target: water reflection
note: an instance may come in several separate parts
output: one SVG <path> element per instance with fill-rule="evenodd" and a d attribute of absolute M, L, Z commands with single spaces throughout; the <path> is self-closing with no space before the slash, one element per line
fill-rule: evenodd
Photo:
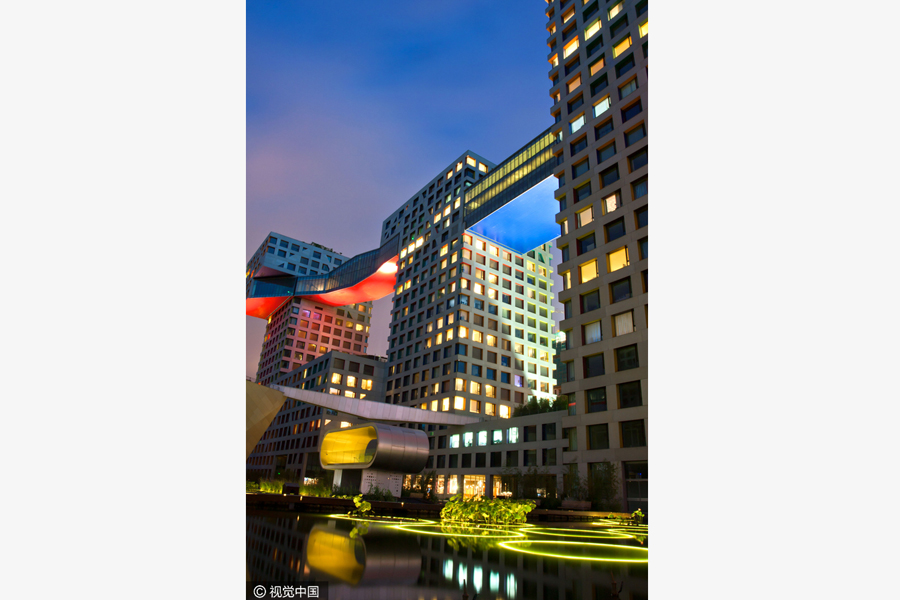
<path fill-rule="evenodd" d="M 247 564 L 250 580 L 295 582 L 327 580 L 330 584 L 330 598 L 363 598 L 370 600 L 385 598 L 407 598 L 419 600 L 462 599 L 464 581 L 471 600 L 477 592 L 478 600 L 495 599 L 587 600 L 613 598 L 639 600 L 647 598 L 647 565 L 641 564 L 597 563 L 518 553 L 498 546 L 499 542 L 513 538 L 488 539 L 449 537 L 399 530 L 383 524 L 362 524 L 315 515 L 259 511 L 247 515 Z M 633 540 L 621 540 L 624 544 L 646 548 Z M 544 540 L 562 540 L 554 535 Z M 564 529 L 541 524 L 551 530 Z M 595 540 L 607 543 L 619 540 Z"/>

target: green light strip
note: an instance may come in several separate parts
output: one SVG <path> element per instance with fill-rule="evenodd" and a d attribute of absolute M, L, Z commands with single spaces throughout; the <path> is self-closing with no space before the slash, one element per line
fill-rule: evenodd
<path fill-rule="evenodd" d="M 396 525 L 391 528 L 415 533 L 429 535 L 434 535 L 446 537 L 467 538 L 474 538 L 491 539 L 511 537 L 520 537 L 525 538 L 524 534 L 517 531 L 510 532 L 496 529 L 481 528 L 480 531 L 495 531 L 502 535 L 486 535 L 476 534 L 454 533 L 442 531 L 438 532 L 424 531 L 418 528 L 401 525 Z M 426 525 L 423 527 L 446 527 L 439 524 L 433 525 Z"/>
<path fill-rule="evenodd" d="M 328 518 L 342 519 L 354 521 L 389 524 L 405 523 L 428 524 L 434 524 L 437 522 L 423 519 L 376 519 L 353 517 L 341 514 L 329 514 Z"/>
<path fill-rule="evenodd" d="M 528 534 L 546 535 L 564 537 L 598 538 L 605 539 L 631 539 L 633 536 L 627 533 L 616 530 L 602 531 L 574 529 L 552 528 L 532 528 L 527 531 Z M 576 532 L 578 533 L 552 533 L 557 531 Z"/>
<path fill-rule="evenodd" d="M 512 551 L 540 556 L 578 560 L 606 562 L 643 563 L 648 563 L 648 558 L 640 559 L 623 559 L 565 555 L 546 552 L 539 552 L 526 550 L 513 547 L 513 545 L 522 544 L 540 544 L 544 545 L 557 544 L 563 544 L 569 546 L 588 546 L 601 548 L 606 547 L 620 549 L 626 548 L 630 551 L 641 553 L 647 553 L 648 549 L 614 544 L 607 544 L 587 542 L 545 541 L 526 541 L 514 540 L 516 541 L 499 542 L 498 545 Z"/>

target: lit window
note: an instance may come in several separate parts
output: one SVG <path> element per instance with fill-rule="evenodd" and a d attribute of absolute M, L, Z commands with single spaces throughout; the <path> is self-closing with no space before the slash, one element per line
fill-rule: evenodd
<path fill-rule="evenodd" d="M 334 395 L 340 395 L 340 390 L 335 388 L 329 388 L 329 394 Z"/>
<path fill-rule="evenodd" d="M 496 416 L 496 405 L 492 403 L 486 403 L 485 408 L 485 414 L 489 416 Z M 496 435 L 497 431 L 495 431 Z"/>
<path fill-rule="evenodd" d="M 619 56 L 629 48 L 631 47 L 632 43 L 631 36 L 629 35 L 613 47 L 613 54 L 614 58 Z"/>
<path fill-rule="evenodd" d="M 579 38 L 577 37 L 574 39 L 565 46 L 563 51 L 564 53 L 563 57 L 564 59 L 568 58 L 571 54 L 577 50 L 579 46 Z"/>
<path fill-rule="evenodd" d="M 455 391 L 465 391 L 465 380 L 459 378 L 455 378 L 454 383 Z"/>
<path fill-rule="evenodd" d="M 463 447 L 472 447 L 474 444 L 474 432 L 465 432 L 463 435 Z"/>
<path fill-rule="evenodd" d="M 563 14 L 562 19 L 564 24 L 565 23 L 566 23 L 574 17 L 574 8 L 573 6 L 570 10 Z"/>
<path fill-rule="evenodd" d="M 549 62 L 550 62 L 552 67 L 554 67 L 558 66 L 558 55 L 554 54 L 551 58 Z"/>
<path fill-rule="evenodd" d="M 593 110 L 594 118 L 605 112 L 610 108 L 611 104 L 609 95 L 608 95 L 593 105 Z"/>
<path fill-rule="evenodd" d="M 611 19 L 620 13 L 623 7 L 624 2 L 620 2 L 608 10 L 608 18 Z"/>
<path fill-rule="evenodd" d="M 458 397 L 454 397 L 454 409 L 457 410 L 465 410 L 465 398 L 456 396 Z"/>
<path fill-rule="evenodd" d="M 331 379 L 331 383 L 335 384 L 340 385 L 342 381 L 342 374 L 338 373 L 333 373 Z"/>
<path fill-rule="evenodd" d="M 350 422 L 342 421 L 340 424 L 340 428 L 346 428 L 351 427 L 351 423 Z"/>
<path fill-rule="evenodd" d="M 470 404 L 469 411 L 472 412 L 476 413 L 480 413 L 481 407 L 481 402 L 477 400 L 470 400 Z"/>
<path fill-rule="evenodd" d="M 583 127 L 585 123 L 585 119 L 583 113 L 570 123 L 570 133 L 574 133 L 578 131 L 582 127 Z"/>
<path fill-rule="evenodd" d="M 572 80 L 567 84 L 567 93 L 571 93 L 580 86 L 582 82 L 580 74 Z"/>
<path fill-rule="evenodd" d="M 629 265 L 627 247 L 623 247 L 608 254 L 608 258 L 609 272 L 613 272 Z"/>
<path fill-rule="evenodd" d="M 597 260 L 593 260 L 585 264 L 579 266 L 580 276 L 580 282 L 583 283 L 590 281 L 598 277 Z"/>
<path fill-rule="evenodd" d="M 349 391 L 345 391 L 344 395 L 347 397 L 351 398 L 355 398 L 356 396 L 355 392 L 351 391 L 347 390 Z"/>
<path fill-rule="evenodd" d="M 437 400 L 433 400 L 432 402 L 431 400 L 431 410 L 436 412 L 437 410 L 438 412 L 438 402 Z"/>
<path fill-rule="evenodd" d="M 593 206 L 589 206 L 586 210 L 577 213 L 577 217 L 578 227 L 582 227 L 594 221 L 593 210 Z"/>
<path fill-rule="evenodd" d="M 356 376 L 348 375 L 347 380 L 347 384 L 345 384 L 349 387 L 356 387 L 357 380 Z"/>
<path fill-rule="evenodd" d="M 518 427 L 512 427 L 508 429 L 508 443 L 513 444 L 517 443 L 519 439 L 518 431 Z"/>
<path fill-rule="evenodd" d="M 372 390 L 373 381 L 370 379 L 363 379 L 361 382 L 361 388 L 367 390 Z"/>
<path fill-rule="evenodd" d="M 472 158 L 468 156 L 467 155 L 466 160 L 467 164 L 473 167 L 477 166 L 476 165 L 476 161 Z"/>
<path fill-rule="evenodd" d="M 599 18 L 591 23 L 584 31 L 584 36 L 585 40 L 589 39 L 598 32 L 599 32 L 601 25 Z"/>
<path fill-rule="evenodd" d="M 442 400 L 442 406 L 441 410 L 444 411 L 448 411 L 450 408 L 450 398 L 446 398 Z M 437 387 L 437 384 L 434 385 Z"/>
<path fill-rule="evenodd" d="M 500 408 L 500 417 L 503 418 L 510 418 L 510 412 L 509 407 L 505 405 L 501 405 Z"/>
<path fill-rule="evenodd" d="M 455 434 L 450 436 L 450 448 L 459 448 L 459 434 Z"/>
<path fill-rule="evenodd" d="M 470 384 L 470 393 L 474 395 L 480 395 L 481 393 L 481 383 L 475 381 L 471 381 Z"/>
<path fill-rule="evenodd" d="M 641 24 L 639 28 L 640 36 L 642 38 L 646 36 L 648 32 L 648 21 L 646 21 L 642 24 Z"/>
<path fill-rule="evenodd" d="M 467 338 L 468 336 L 468 330 L 465 326 L 460 326 L 458 329 L 458 337 L 461 338 Z"/>
<path fill-rule="evenodd" d="M 603 199 L 603 203 L 605 210 L 607 214 L 614 211 L 621 206 L 618 195 L 617 193 L 609 196 Z"/>
<path fill-rule="evenodd" d="M 482 163 L 479 162 L 478 166 L 479 170 L 480 171 L 486 173 L 488 169 L 487 170 L 487 166 Z"/>

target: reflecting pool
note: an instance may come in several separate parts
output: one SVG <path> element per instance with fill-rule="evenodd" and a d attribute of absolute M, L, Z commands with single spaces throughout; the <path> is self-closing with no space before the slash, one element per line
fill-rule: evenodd
<path fill-rule="evenodd" d="M 282 512 L 247 511 L 247 571 L 251 581 L 297 583 L 312 581 L 329 581 L 329 599 L 375 599 L 461 600 L 464 583 L 470 600 L 502 599 L 577 600 L 617 598 L 635 600 L 647 599 L 648 528 L 644 527 L 622 527 L 612 522 L 580 523 L 535 523 L 524 526 L 466 526 L 460 523 L 359 521 L 331 516 Z"/>

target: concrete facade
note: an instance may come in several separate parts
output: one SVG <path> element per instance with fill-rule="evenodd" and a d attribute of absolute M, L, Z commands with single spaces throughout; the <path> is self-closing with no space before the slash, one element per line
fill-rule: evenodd
<path fill-rule="evenodd" d="M 648 124 L 647 1 L 624 0 L 613 5 L 596 2 L 564 2 L 553 0 L 546 6 L 550 70 L 553 130 L 562 140 L 556 151 L 559 212 L 556 217 L 561 234 L 556 243 L 564 255 L 558 269 L 565 282 L 558 298 L 565 308 L 560 326 L 568 342 L 560 357 L 565 377 L 559 384 L 574 410 L 562 422 L 571 444 L 562 461 L 578 465 L 581 475 L 590 478 L 593 465 L 608 459 L 622 470 L 624 509 L 647 508 L 648 303 L 647 212 L 647 132 Z"/>

